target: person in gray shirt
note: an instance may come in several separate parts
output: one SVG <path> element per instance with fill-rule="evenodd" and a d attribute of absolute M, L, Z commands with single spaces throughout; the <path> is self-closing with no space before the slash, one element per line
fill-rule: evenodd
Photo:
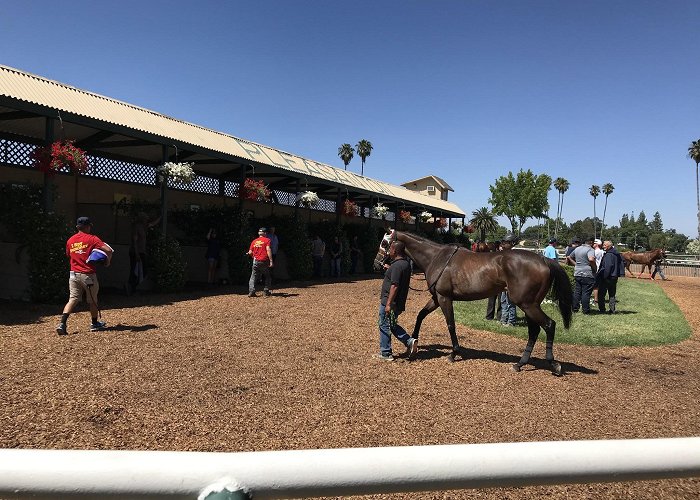
<path fill-rule="evenodd" d="M 594 249 L 592 248 L 593 238 L 587 237 L 582 245 L 576 247 L 572 253 L 566 257 L 567 263 L 575 266 L 574 270 L 575 286 L 573 297 L 573 311 L 577 313 L 580 307 L 584 314 L 590 314 L 590 300 L 595 280 L 595 276 L 597 269 Z"/>

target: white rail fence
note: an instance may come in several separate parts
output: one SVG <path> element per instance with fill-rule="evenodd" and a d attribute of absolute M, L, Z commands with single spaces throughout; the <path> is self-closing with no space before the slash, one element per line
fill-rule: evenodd
<path fill-rule="evenodd" d="M 86 499 L 105 498 L 214 500 L 291 498 L 502 487 L 700 477 L 700 437 L 687 438 L 480 444 L 357 449 L 342 449 L 229 453 L 166 452 L 159 451 L 35 450 L 11 449 L 0 450 L 0 498 L 68 498 Z"/>

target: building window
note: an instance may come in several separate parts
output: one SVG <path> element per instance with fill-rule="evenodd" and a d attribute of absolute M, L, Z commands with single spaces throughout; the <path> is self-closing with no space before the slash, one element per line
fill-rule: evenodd
<path fill-rule="evenodd" d="M 430 194 L 434 195 L 436 191 L 435 186 L 431 185 L 428 185 L 427 188 L 427 193 Z"/>

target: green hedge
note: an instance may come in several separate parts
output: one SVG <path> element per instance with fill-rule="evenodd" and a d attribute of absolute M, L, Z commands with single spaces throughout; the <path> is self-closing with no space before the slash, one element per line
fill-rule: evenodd
<path fill-rule="evenodd" d="M 20 245 L 16 257 L 18 264 L 22 250 L 28 252 L 29 258 L 28 268 L 31 299 L 36 302 L 59 303 L 67 300 L 69 262 L 65 254 L 66 241 L 74 232 L 63 216 L 52 212 L 46 212 L 43 208 L 43 187 L 35 185 L 0 184 L 0 222 Z"/>

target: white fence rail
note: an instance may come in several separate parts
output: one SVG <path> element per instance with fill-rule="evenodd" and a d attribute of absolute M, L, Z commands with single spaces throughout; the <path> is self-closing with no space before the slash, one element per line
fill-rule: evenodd
<path fill-rule="evenodd" d="M 157 451 L 0 450 L 0 498 L 65 498 L 196 499 L 205 500 L 242 498 L 269 499 L 499 487 L 700 477 L 700 437 L 663 439 L 511 443 L 382 448 L 281 451 L 238 453 L 161 452 Z"/>

